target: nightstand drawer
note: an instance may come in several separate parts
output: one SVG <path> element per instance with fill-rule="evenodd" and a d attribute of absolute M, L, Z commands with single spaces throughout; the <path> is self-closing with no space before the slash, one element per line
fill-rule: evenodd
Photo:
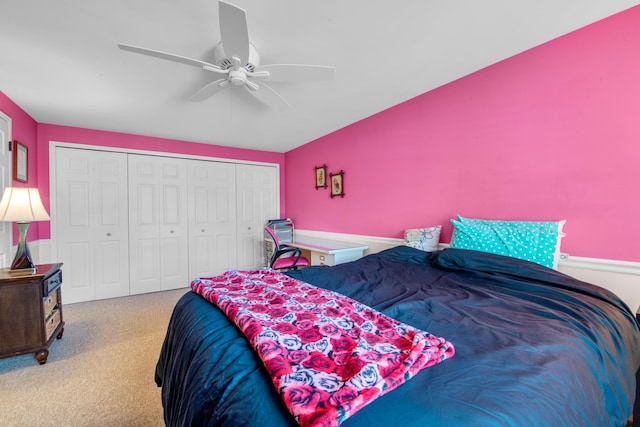
<path fill-rule="evenodd" d="M 56 308 L 57 308 L 58 302 L 58 292 L 53 292 L 48 295 L 48 296 L 44 298 L 43 310 L 44 318 L 48 318 L 52 311 Z"/>
<path fill-rule="evenodd" d="M 48 341 L 55 330 L 60 323 L 61 321 L 60 310 L 55 310 L 51 315 L 51 316 L 46 319 L 45 330 L 46 328 L 46 340 Z"/>
<path fill-rule="evenodd" d="M 46 296 L 52 291 L 62 284 L 62 273 L 60 269 L 58 271 L 48 278 L 42 281 L 43 289 L 43 294 Z"/>

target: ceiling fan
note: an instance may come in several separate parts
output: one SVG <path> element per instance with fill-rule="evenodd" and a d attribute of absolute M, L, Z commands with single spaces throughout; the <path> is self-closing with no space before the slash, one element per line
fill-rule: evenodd
<path fill-rule="evenodd" d="M 219 75 L 220 78 L 204 86 L 190 97 L 190 101 L 202 101 L 215 95 L 231 85 L 244 87 L 250 94 L 263 103 L 273 108 L 281 110 L 291 108 L 286 100 L 263 81 L 281 81 L 296 82 L 310 80 L 330 80 L 335 78 L 335 68 L 330 66 L 291 64 L 280 64 L 260 65 L 260 58 L 255 48 L 249 41 L 248 30 L 245 11 L 231 3 L 219 1 L 219 17 L 221 41 L 214 47 L 214 57 L 216 64 L 156 50 L 125 44 L 117 44 L 120 49 L 201 68 Z"/>

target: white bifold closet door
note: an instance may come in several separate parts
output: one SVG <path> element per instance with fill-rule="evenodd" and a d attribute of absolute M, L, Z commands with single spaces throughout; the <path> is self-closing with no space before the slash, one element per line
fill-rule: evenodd
<path fill-rule="evenodd" d="M 231 163 L 194 160 L 188 160 L 188 206 L 189 240 L 189 280 L 199 277 L 206 277 L 220 274 L 237 266 L 236 207 L 236 165 Z"/>
<path fill-rule="evenodd" d="M 52 217 L 57 261 L 63 262 L 64 283 L 63 288 L 65 302 L 69 303 L 188 287 L 192 278 L 216 275 L 231 269 L 256 269 L 264 265 L 264 244 L 263 227 L 267 220 L 278 216 L 278 169 L 274 166 L 170 157 L 57 146 L 55 150 L 55 211 Z"/>
<path fill-rule="evenodd" d="M 276 168 L 267 166 L 243 164 L 238 164 L 236 168 L 238 221 L 237 225 L 238 241 L 239 248 L 238 253 L 238 269 L 242 270 L 259 268 L 264 265 L 264 227 L 269 219 L 275 219 L 278 211 L 277 207 L 279 202 L 277 195 L 278 178 Z"/>
<path fill-rule="evenodd" d="M 63 290 L 65 303 L 69 303 L 129 295 L 128 215 L 127 204 L 127 154 L 121 153 L 56 147 L 56 230 L 57 258 L 63 264 L 64 283 Z"/>
<path fill-rule="evenodd" d="M 129 154 L 129 211 L 130 247 L 130 295 L 164 290 L 188 287 L 188 272 L 189 258 L 188 254 L 187 187 L 187 159 Z"/>

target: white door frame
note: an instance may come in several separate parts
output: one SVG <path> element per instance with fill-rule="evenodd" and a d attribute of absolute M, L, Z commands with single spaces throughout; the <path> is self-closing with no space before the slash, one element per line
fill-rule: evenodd
<path fill-rule="evenodd" d="M 12 175 L 13 177 L 12 168 L 13 164 L 12 159 L 13 155 L 13 151 L 6 151 L 7 154 L 4 166 L 5 175 L 0 181 L 8 184 L 6 186 L 12 186 Z M 7 141 L 0 141 L 0 143 L 5 144 L 4 147 L 8 147 L 8 143 L 12 140 L 12 118 L 0 110 L 0 119 L 7 122 Z M 6 265 L 0 265 L 0 267 L 8 267 L 11 263 L 11 257 L 13 245 L 13 228 L 12 224 L 9 224 L 8 229 L 8 247 L 3 247 L 0 251 L 1 252 L 6 250 L 9 255 L 8 264 Z M 5 186 L 2 186 L 0 196 L 4 194 Z"/>

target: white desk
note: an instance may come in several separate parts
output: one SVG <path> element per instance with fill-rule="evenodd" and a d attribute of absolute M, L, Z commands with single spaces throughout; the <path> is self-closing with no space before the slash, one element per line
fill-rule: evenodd
<path fill-rule="evenodd" d="M 368 245 L 363 245 L 311 237 L 302 236 L 295 238 L 293 242 L 284 242 L 281 244 L 298 248 L 309 251 L 311 255 L 311 265 L 326 265 L 330 266 L 352 261 L 362 258 L 364 250 L 368 249 Z"/>

